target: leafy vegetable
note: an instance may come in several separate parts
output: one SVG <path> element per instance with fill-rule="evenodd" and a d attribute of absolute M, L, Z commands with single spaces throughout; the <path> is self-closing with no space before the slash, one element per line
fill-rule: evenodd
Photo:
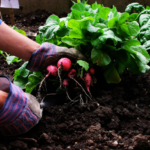
<path fill-rule="evenodd" d="M 136 21 L 138 14 L 134 14 L 130 15 L 129 13 L 134 9 L 138 12 L 140 12 L 145 9 L 145 8 L 137 3 L 132 4 L 127 6 L 126 12 L 122 13 L 117 11 L 116 6 L 111 9 L 102 5 L 96 3 L 89 5 L 84 1 L 78 1 L 76 4 L 75 1 L 71 9 L 71 12 L 66 18 L 60 19 L 56 16 L 53 15 L 48 18 L 46 22 L 46 25 L 39 28 L 39 34 L 37 37 L 37 42 L 41 41 L 42 42 L 51 42 L 57 45 L 69 47 L 73 47 L 77 49 L 83 53 L 88 59 L 90 63 L 96 64 L 104 69 L 104 75 L 108 83 L 119 83 L 121 80 L 119 74 L 124 72 L 127 67 L 132 73 L 145 73 L 147 70 L 147 65 L 149 61 L 146 50 L 140 43 L 136 37 L 139 37 L 140 33 L 140 29 L 139 25 Z M 80 66 L 87 70 L 87 62 L 81 61 L 76 61 Z M 112 78 L 106 75 L 107 69 L 112 70 L 110 67 L 114 68 L 111 74 Z M 81 75 L 84 69 L 80 69 L 80 73 Z M 139 46 L 141 50 L 139 52 Z"/>
<path fill-rule="evenodd" d="M 26 67 L 28 63 L 29 62 L 25 62 L 20 68 L 15 71 L 14 80 L 14 82 L 13 83 L 21 88 L 26 90 L 26 92 L 31 93 L 34 88 L 39 84 L 43 77 L 42 73 L 40 72 L 33 72 L 26 69 Z"/>
<path fill-rule="evenodd" d="M 79 60 L 73 65 L 77 72 L 77 77 L 83 77 L 84 70 L 88 70 L 90 66 L 97 65 L 102 68 L 104 76 L 108 84 L 109 83 L 119 83 L 121 80 L 120 75 L 127 69 L 135 74 L 141 74 L 147 72 L 149 68 L 148 64 L 150 60 L 150 57 L 147 51 L 150 46 L 149 42 L 145 43 L 149 38 L 149 16 L 150 12 L 149 8 L 145 9 L 143 6 L 136 3 L 127 6 L 126 11 L 122 13 L 118 12 L 115 6 L 111 9 L 95 2 L 94 4 L 90 5 L 87 4 L 87 1 L 83 0 L 77 0 L 77 3 L 73 1 L 73 5 L 70 12 L 66 18 L 60 18 L 52 14 L 46 21 L 46 25 L 39 28 L 39 33 L 36 38 L 36 41 L 41 44 L 44 42 L 49 42 L 60 46 L 71 47 L 75 48 L 84 54 L 87 59 L 87 62 Z M 31 79 L 31 71 L 26 78 L 26 83 L 24 87 L 31 87 L 31 84 L 27 84 Z M 38 76 L 37 82 L 42 78 L 42 76 Z M 130 14 L 134 9 L 137 13 Z M 146 13 L 147 15 L 145 19 L 142 15 Z M 136 21 L 140 22 L 140 27 L 138 22 Z M 18 71 L 14 72 L 18 74 Z M 34 85 L 36 85 L 33 81 Z M 26 90 L 30 92 L 32 91 Z"/>
<path fill-rule="evenodd" d="M 129 20 L 132 21 L 137 20 L 139 23 L 141 28 L 140 29 L 140 33 L 139 31 L 138 35 L 135 35 L 139 40 L 141 43 L 142 44 L 146 43 L 149 39 L 150 41 L 150 29 L 149 31 L 150 25 L 150 10 L 148 5 L 146 8 L 146 10 L 143 6 L 142 8 L 138 3 L 131 3 L 133 4 L 128 5 L 126 9 L 127 10 L 128 10 L 130 5 L 130 9 L 132 6 L 136 7 L 134 6 L 139 7 L 139 5 L 142 11 L 138 11 L 139 13 L 140 14 L 136 13 L 135 15 L 135 13 L 130 15 Z"/>
<path fill-rule="evenodd" d="M 143 6 L 138 3 L 132 3 L 130 4 L 126 7 L 125 12 L 132 13 L 133 9 L 134 10 L 139 13 L 145 9 Z"/>
<path fill-rule="evenodd" d="M 5 56 L 6 60 L 6 61 L 9 66 L 11 63 L 17 62 L 17 63 L 22 61 L 23 60 L 18 58 L 20 57 L 12 56 L 9 54 L 8 55 L 5 51 L 6 57 Z"/>
<path fill-rule="evenodd" d="M 28 81 L 25 86 L 26 91 L 27 93 L 31 93 L 36 86 L 40 83 L 43 77 L 43 76 L 41 72 L 34 72 L 28 76 Z"/>
<path fill-rule="evenodd" d="M 146 41 L 143 45 L 146 50 L 150 50 L 150 40 Z"/>

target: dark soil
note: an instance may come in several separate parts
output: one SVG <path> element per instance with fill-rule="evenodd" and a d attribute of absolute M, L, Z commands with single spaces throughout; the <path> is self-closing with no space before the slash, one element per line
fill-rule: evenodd
<path fill-rule="evenodd" d="M 113 84 L 107 84 L 101 73 L 102 72 L 98 69 L 96 73 L 96 76 L 98 80 L 97 84 L 91 88 L 91 92 L 94 98 L 87 104 L 82 105 L 78 103 L 67 103 L 60 106 L 54 106 L 49 108 L 45 108 L 43 113 L 43 117 L 37 126 L 25 134 L 19 136 L 13 137 L 0 137 L 0 150 L 114 150 L 150 150 L 150 70 L 148 73 L 141 75 L 134 75 L 127 71 L 124 72 L 121 83 L 117 85 Z M 12 81 L 14 71 L 22 64 L 13 64 L 9 66 L 7 65 L 2 56 L 0 56 L 1 65 L 0 68 L 0 73 L 8 76 Z M 61 98 L 60 101 L 64 101 Z"/>

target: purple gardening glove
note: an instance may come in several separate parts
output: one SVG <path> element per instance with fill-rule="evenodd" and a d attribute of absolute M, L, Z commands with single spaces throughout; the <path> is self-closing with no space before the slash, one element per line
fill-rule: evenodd
<path fill-rule="evenodd" d="M 13 84 L 11 82 L 8 77 L 0 75 L 0 90 L 9 93 L 6 99 L 3 107 L 0 111 L 0 135 L 8 136 L 12 136 L 24 133 L 31 129 L 33 127 L 38 123 L 42 116 L 42 108 L 41 110 L 40 105 L 37 101 L 35 97 L 27 93 L 24 93 L 20 88 Z"/>
<path fill-rule="evenodd" d="M 56 64 L 59 59 L 63 57 L 66 57 L 71 59 L 72 60 L 86 60 L 86 58 L 77 50 L 73 48 L 61 47 L 55 45 L 50 43 L 43 43 L 38 50 L 33 53 L 31 57 L 27 66 L 27 70 L 28 69 L 32 71 L 43 71 L 41 70 L 46 69 L 47 66 Z"/>

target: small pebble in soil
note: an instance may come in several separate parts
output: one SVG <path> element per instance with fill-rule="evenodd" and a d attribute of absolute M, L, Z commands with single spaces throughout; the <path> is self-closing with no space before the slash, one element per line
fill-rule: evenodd
<path fill-rule="evenodd" d="M 93 140 L 89 140 L 88 139 L 87 144 L 90 145 L 94 144 L 94 141 Z"/>
<path fill-rule="evenodd" d="M 133 150 L 134 149 L 133 146 L 129 146 L 128 149 L 129 150 Z"/>
<path fill-rule="evenodd" d="M 123 139 L 121 138 L 123 137 L 119 136 L 119 140 Z"/>
<path fill-rule="evenodd" d="M 65 149 L 70 150 L 71 150 L 71 146 L 69 146 Z"/>
<path fill-rule="evenodd" d="M 118 145 L 118 141 L 114 141 L 113 144 L 115 147 Z"/>

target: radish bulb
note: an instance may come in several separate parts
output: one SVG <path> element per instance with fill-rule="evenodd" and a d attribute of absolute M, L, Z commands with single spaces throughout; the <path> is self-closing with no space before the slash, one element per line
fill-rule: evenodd
<path fill-rule="evenodd" d="M 95 73 L 95 69 L 94 68 L 90 68 L 89 71 L 91 75 L 94 75 Z"/>
<path fill-rule="evenodd" d="M 57 71 L 57 67 L 52 65 L 51 65 L 47 67 L 48 74 L 45 76 L 48 77 L 51 75 L 55 77 L 57 77 L 58 73 Z"/>
<path fill-rule="evenodd" d="M 90 87 L 92 79 L 90 73 L 86 73 L 84 79 L 86 88 L 89 93 L 90 91 Z"/>
<path fill-rule="evenodd" d="M 72 65 L 71 60 L 67 58 L 61 58 L 57 63 L 58 71 L 58 75 L 60 82 L 60 89 L 62 86 L 62 82 L 61 75 L 61 71 L 69 71 Z"/>
<path fill-rule="evenodd" d="M 58 69 L 59 67 L 61 71 L 69 71 L 72 65 L 71 60 L 67 58 L 62 58 L 58 61 L 57 65 Z"/>
<path fill-rule="evenodd" d="M 70 80 L 68 79 L 64 79 L 62 83 L 64 87 L 68 87 L 69 85 Z"/>
<path fill-rule="evenodd" d="M 68 77 L 74 77 L 78 74 L 77 73 L 75 69 L 71 69 L 69 73 L 68 72 Z"/>

